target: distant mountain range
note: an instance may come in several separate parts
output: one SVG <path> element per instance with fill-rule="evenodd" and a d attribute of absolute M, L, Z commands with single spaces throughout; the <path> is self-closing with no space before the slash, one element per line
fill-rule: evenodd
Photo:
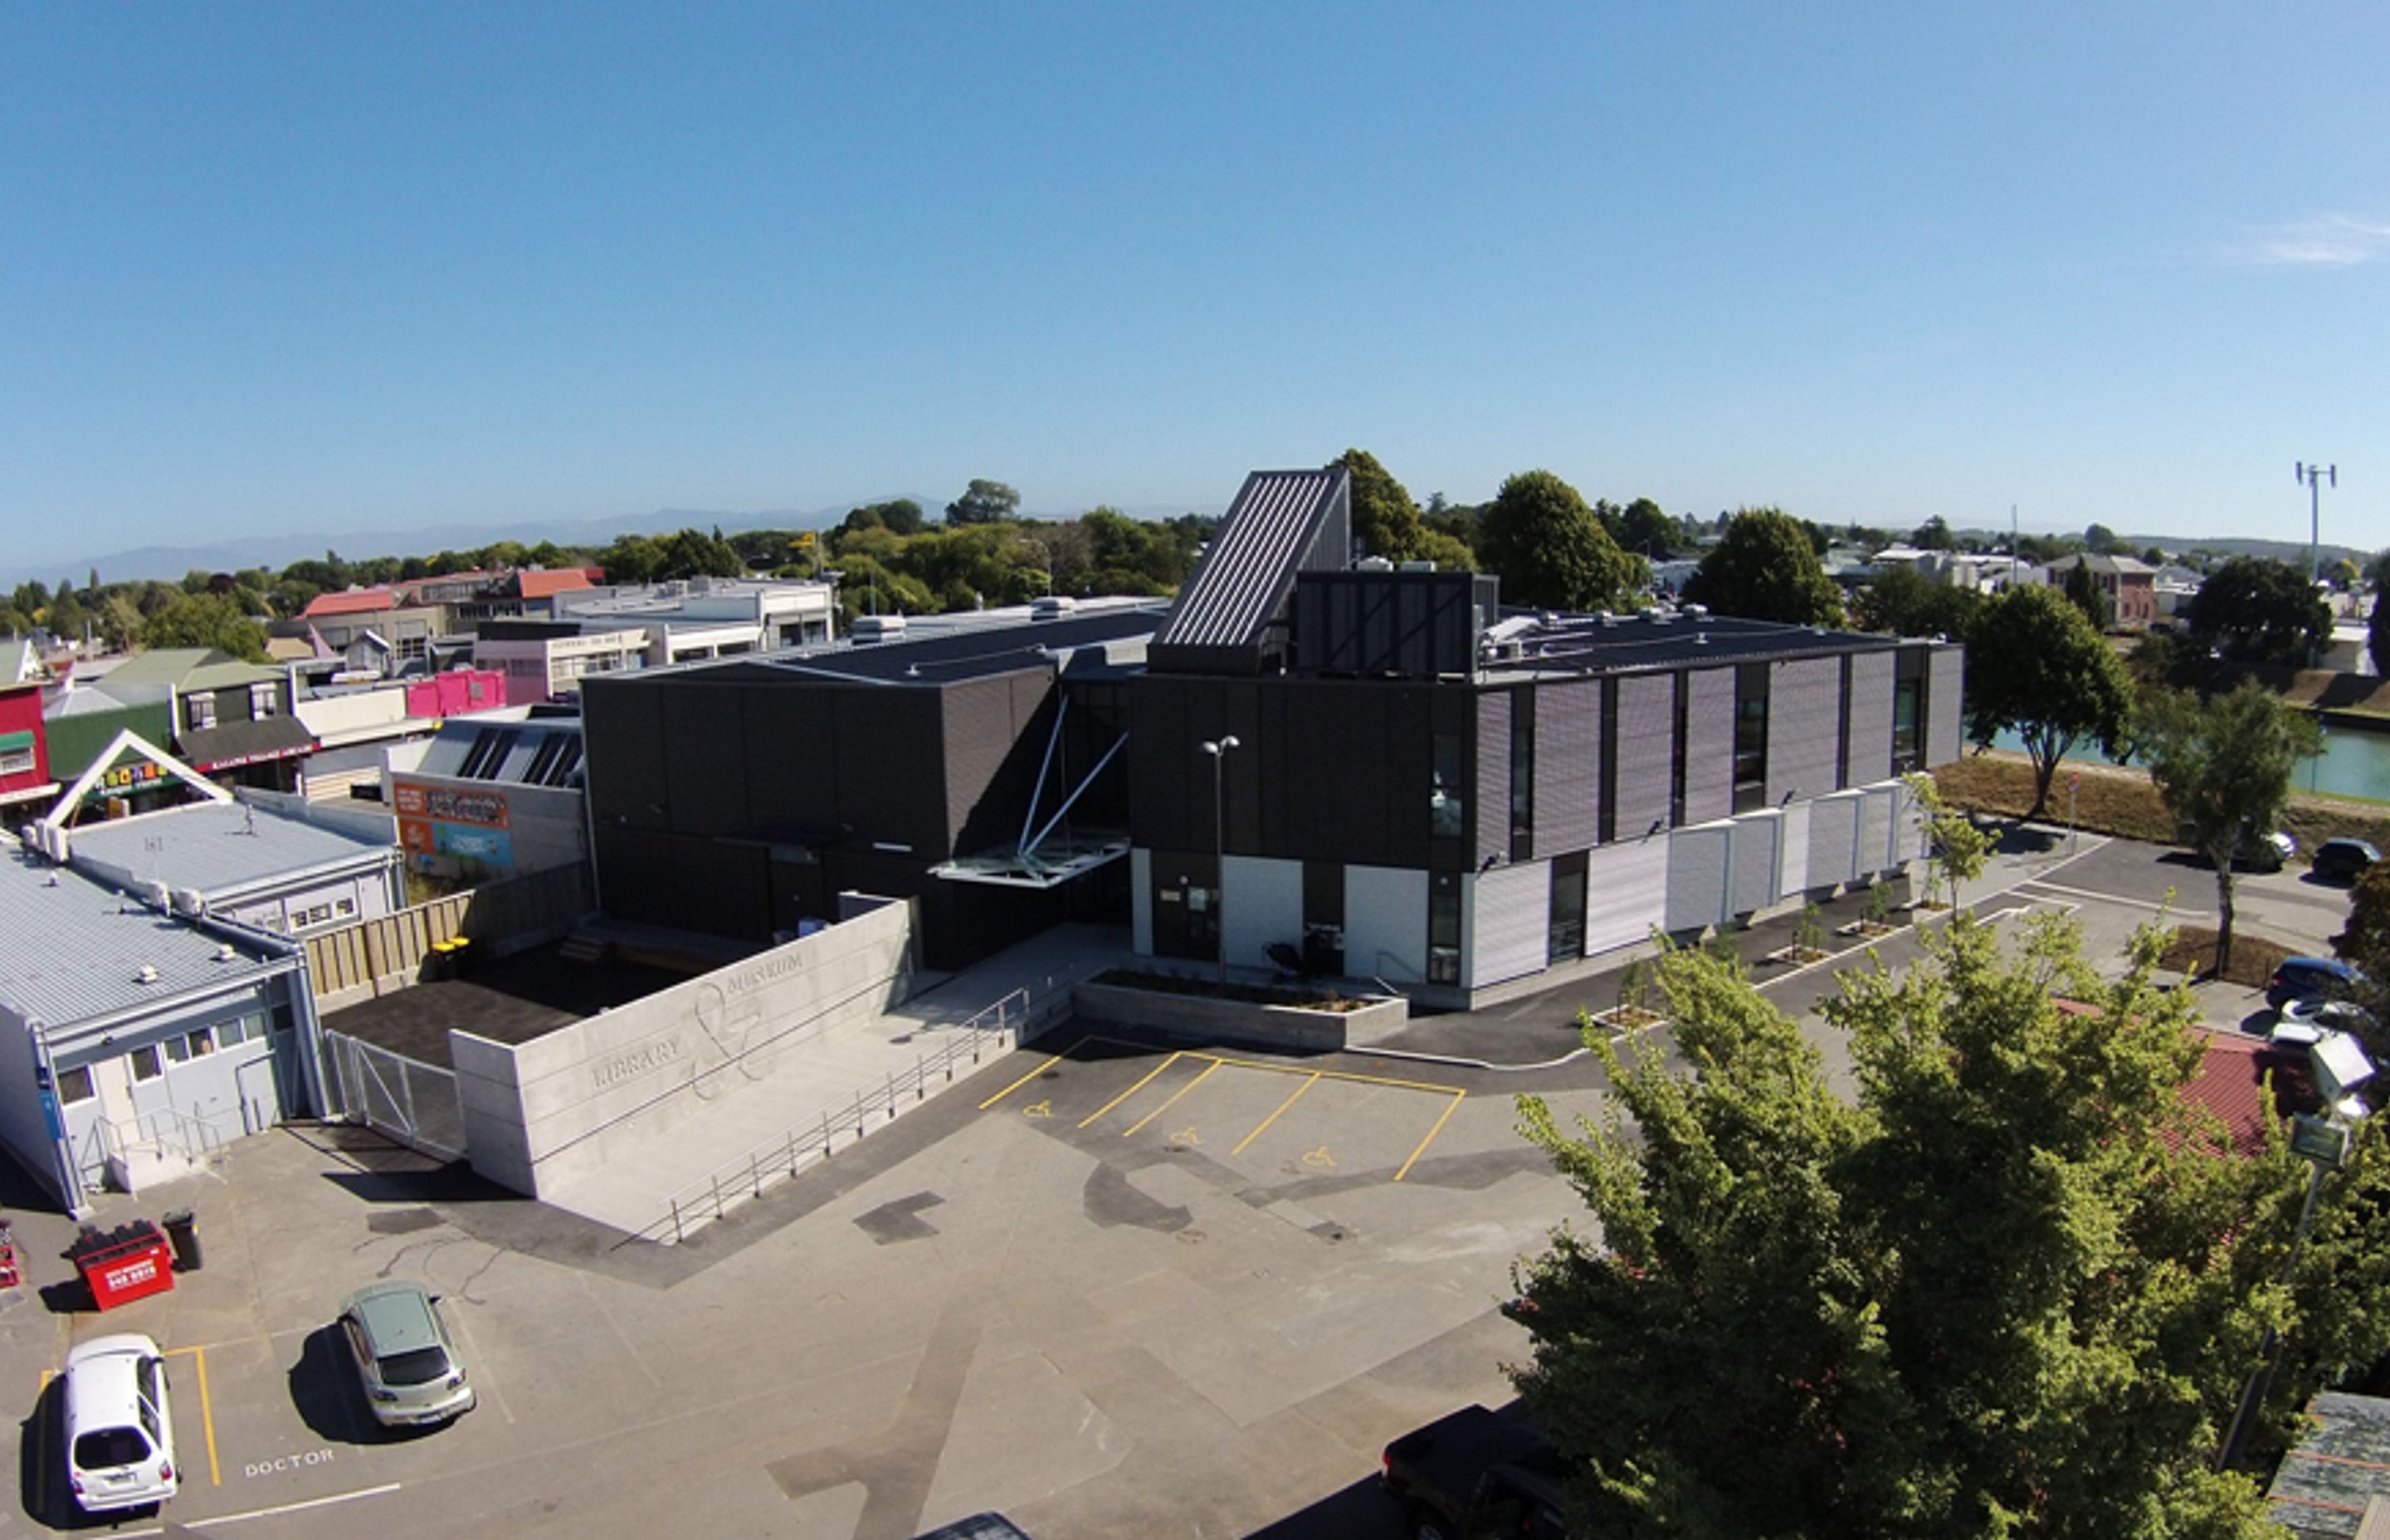
<path fill-rule="evenodd" d="M 666 507 L 644 516 L 580 520 L 556 520 L 331 533 L 304 531 L 186 545 L 152 545 L 49 561 L 31 562 L 0 556 L 0 587 L 37 579 L 54 586 L 62 577 L 80 588 L 95 569 L 103 583 L 152 579 L 176 581 L 194 570 L 213 572 L 264 567 L 277 571 L 294 561 L 336 550 L 346 559 L 428 555 L 443 550 L 471 550 L 508 539 L 533 545 L 546 539 L 560 545 L 601 546 L 626 533 L 662 534 L 687 528 L 730 533 L 757 529 L 818 529 L 837 525 L 855 507 L 911 497 L 932 520 L 941 517 L 945 501 L 913 494 L 892 494 L 807 510 L 728 511 Z M 1186 508 L 1123 509 L 1139 519 L 1176 517 Z"/>
<path fill-rule="evenodd" d="M 186 545 L 151 545 L 53 561 L 31 562 L 0 557 L 0 587 L 35 579 L 54 585 L 61 577 L 80 586 L 95 569 L 103 582 L 180 579 L 191 571 L 227 571 L 262 567 L 276 570 L 333 548 L 348 559 L 429 555 L 443 549 L 469 550 L 509 538 L 530 545 L 547 539 L 562 545 L 602 546 L 623 533 L 662 534 L 687 528 L 732 533 L 763 528 L 817 529 L 837 525 L 854 507 L 910 497 L 933 520 L 940 518 L 944 501 L 914 494 L 893 494 L 805 510 L 729 511 L 669 507 L 632 518 L 533 520 L 379 532 L 298 532 Z M 2206 537 L 2135 533 L 2123 536 L 2138 551 L 2154 545 L 2177 554 L 2199 548 L 2220 554 L 2261 556 L 2303 566 L 2307 556 L 2305 543 L 2239 537 Z M 2319 547 L 2325 566 L 2346 557 L 2366 567 L 2374 552 L 2330 544 Z M 1141 520 L 1165 519 L 1189 511 L 1176 506 L 1123 508 Z M 2006 538 L 2006 530 L 1972 529 L 1958 532 L 1997 542 Z M 1033 518 L 1065 518 L 1073 514 L 1030 514 Z"/>

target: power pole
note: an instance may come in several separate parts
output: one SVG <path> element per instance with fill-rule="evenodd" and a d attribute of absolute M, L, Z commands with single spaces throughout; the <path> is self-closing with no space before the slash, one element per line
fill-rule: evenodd
<path fill-rule="evenodd" d="M 2319 466 L 2301 462 L 2294 464 L 2294 472 L 2297 480 L 2308 487 L 2311 496 L 2311 526 L 2309 558 L 2309 574 L 2311 586 L 2319 576 L 2319 492 L 2321 485 L 2327 482 L 2336 488 L 2336 466 Z"/>

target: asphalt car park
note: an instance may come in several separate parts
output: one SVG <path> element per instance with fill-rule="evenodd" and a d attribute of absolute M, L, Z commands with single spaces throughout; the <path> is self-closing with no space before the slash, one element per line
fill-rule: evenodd
<path fill-rule="evenodd" d="M 981 1111 L 1009 1110 L 1034 1123 L 1064 1124 L 1072 1135 L 1135 1140 L 1175 1153 L 1196 1153 L 1254 1180 L 1342 1174 L 1401 1182 L 1427 1152 L 1467 1093 L 1460 1085 L 1208 1050 L 1147 1048 L 1117 1039 L 1087 1036 L 982 1102 Z"/>

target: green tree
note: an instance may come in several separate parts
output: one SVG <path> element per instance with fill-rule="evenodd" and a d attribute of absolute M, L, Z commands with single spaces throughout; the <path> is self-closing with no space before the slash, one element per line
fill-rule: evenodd
<path fill-rule="evenodd" d="M 1907 562 L 1887 566 L 1856 599 L 1859 623 L 1869 630 L 1901 636 L 1944 635 L 1954 638 L 1966 638 L 1985 601 L 1980 592 L 1926 577 Z"/>
<path fill-rule="evenodd" d="M 2094 522 L 2088 526 L 2082 538 L 2083 548 L 2089 554 L 2106 556 L 2128 554 L 2132 547 L 2112 529 L 2101 523 Z"/>
<path fill-rule="evenodd" d="M 1734 514 L 1718 544 L 1710 550 L 1685 585 L 1683 597 L 1724 614 L 1795 624 L 1842 625 L 1844 614 L 1838 589 L 1823 570 L 1812 542 L 1799 521 L 1775 508 L 1743 509 Z"/>
<path fill-rule="evenodd" d="M 1565 610 L 1589 610 L 1618 606 L 1648 582 L 1648 564 L 1618 549 L 1577 490 L 1548 470 L 1536 469 L 1510 476 L 1479 519 L 1475 552 L 1501 577 L 1503 601 L 1523 607 Z"/>
<path fill-rule="evenodd" d="M 2319 751 L 2315 721 L 2254 682 L 2245 682 L 2229 692 L 2204 699 L 2192 692 L 2159 689 L 2143 694 L 2131 731 L 2137 754 L 2148 764 L 2153 784 L 2191 845 L 2213 862 L 2220 912 L 2217 971 L 2229 969 L 2235 920 L 2234 856 L 2274 832 L 2287 804 L 2295 764 Z"/>
<path fill-rule="evenodd" d="M 2376 675 L 2390 674 L 2390 610 L 2385 610 L 2384 598 L 2389 590 L 2377 586 L 2368 620 L 2369 650 Z"/>
<path fill-rule="evenodd" d="M 2080 610 L 2057 591 L 2037 584 L 2012 584 L 1987 602 L 1967 636 L 1966 700 L 1970 735 L 1976 742 L 1988 742 L 2002 730 L 2016 731 L 2033 762 L 2037 796 L 2027 817 L 2041 815 L 2059 765 L 2079 742 L 2092 741 L 2111 753 L 2123 740 L 2133 706 L 2132 683 L 2122 662 Z"/>
<path fill-rule="evenodd" d="M 984 479 L 972 479 L 963 494 L 945 507 L 946 522 L 951 525 L 965 525 L 998 522 L 1012 518 L 1020 503 L 1020 494 L 1007 483 Z"/>
<path fill-rule="evenodd" d="M 2153 568 L 2168 565 L 2168 556 L 2162 547 L 2152 545 L 2142 552 L 2140 558 L 2143 563 Z"/>
<path fill-rule="evenodd" d="M 1420 511 L 1407 492 L 1368 451 L 1351 447 L 1330 464 L 1346 469 L 1350 479 L 1351 527 L 1353 538 L 1369 553 L 1397 561 L 1414 558 L 1422 533 Z"/>
<path fill-rule="evenodd" d="M 920 533 L 928 523 L 919 504 L 907 497 L 861 506 L 851 510 L 840 527 L 843 532 L 863 528 L 886 528 L 903 536 Z"/>
<path fill-rule="evenodd" d="M 1950 527 L 1944 516 L 1936 514 L 1932 516 L 1913 532 L 1909 543 L 1918 549 L 1943 551 L 1954 549 L 1956 542 Z"/>
<path fill-rule="evenodd" d="M 266 633 L 263 624 L 247 615 L 230 596 L 202 593 L 182 595 L 141 622 L 140 644 L 150 648 L 210 648 L 251 662 L 264 662 Z"/>
<path fill-rule="evenodd" d="M 1857 1101 L 1835 1094 L 1819 1051 L 1729 963 L 1677 949 L 1660 965 L 1682 1071 L 1655 1045 L 1622 1050 L 1587 1033 L 1609 1071 L 1620 1115 L 1565 1133 L 1540 1098 L 1522 1097 L 1523 1128 L 1574 1186 L 1598 1225 L 1557 1231 L 1551 1250 L 1524 1265 L 1511 1316 L 1532 1335 L 1533 1359 L 1513 1374 L 1529 1407 L 1572 1465 L 1573 1534 L 1926 1540 L 1997 1534 L 2014 1540 L 2252 1540 L 2269 1533 L 2253 1481 L 2206 1468 L 2265 1325 L 2292 1317 L 2265 1282 L 2281 1264 L 2299 1177 L 2288 1157 L 2219 1160 L 2179 1092 L 2200 1058 L 2193 1003 L 2155 982 L 2156 937 L 2138 943 L 2125 978 L 2104 982 L 2086 966 L 2071 922 L 2033 922 L 2011 959 L 1990 928 L 1958 916 L 1904 972 L 1848 973 L 1824 1014 L 1848 1035 Z M 2060 1012 L 2060 995 L 2092 1002 L 2096 1017 Z"/>
<path fill-rule="evenodd" d="M 2188 609 L 2189 634 L 2230 663 L 2306 666 L 2329 640 L 2332 623 L 2330 610 L 2303 572 L 2282 562 L 2250 557 L 2233 557 L 2205 579 Z"/>
<path fill-rule="evenodd" d="M 1651 497 L 1638 497 L 1626 505 L 1620 514 L 1620 527 L 1616 538 L 1622 549 L 1655 561 L 1668 558 L 1681 540 L 1681 526 Z"/>
<path fill-rule="evenodd" d="M 2062 583 L 2063 597 L 2081 612 L 2097 631 L 2104 633 L 2114 622 L 2113 599 L 2101 586 L 2087 558 L 2078 559 L 2066 571 Z"/>

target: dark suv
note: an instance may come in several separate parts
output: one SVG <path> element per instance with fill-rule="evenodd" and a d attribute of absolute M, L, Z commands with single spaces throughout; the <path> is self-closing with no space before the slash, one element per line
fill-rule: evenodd
<path fill-rule="evenodd" d="M 2317 1000 L 2345 996 L 2354 987 L 2365 982 L 2365 975 L 2352 965 L 2331 958 L 2309 956 L 2294 956 L 2284 959 L 2269 982 L 2266 996 L 2268 1005 L 2278 1009 L 2294 1000 Z"/>
<path fill-rule="evenodd" d="M 2369 841 L 2351 838 L 2335 838 L 2326 841 L 2317 847 L 2312 861 L 2312 871 L 2318 879 L 2353 882 L 2382 859 L 2379 850 Z"/>

